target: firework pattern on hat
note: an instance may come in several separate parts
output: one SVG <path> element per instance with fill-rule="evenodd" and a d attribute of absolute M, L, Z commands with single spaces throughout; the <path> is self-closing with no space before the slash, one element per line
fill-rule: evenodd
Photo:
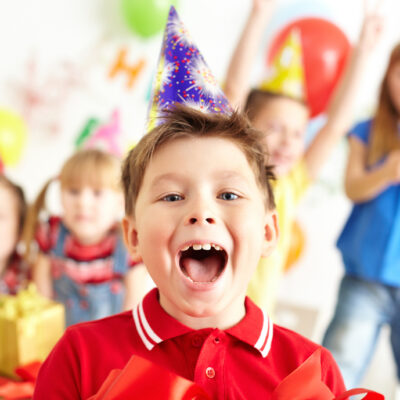
<path fill-rule="evenodd" d="M 218 113 L 230 113 L 232 110 L 227 99 L 222 91 L 199 50 L 192 40 L 189 33 L 179 18 L 175 8 L 171 6 L 164 34 L 157 72 L 153 87 L 148 119 L 148 131 L 163 121 L 159 118 L 163 111 L 175 103 L 181 103 L 205 112 Z"/>

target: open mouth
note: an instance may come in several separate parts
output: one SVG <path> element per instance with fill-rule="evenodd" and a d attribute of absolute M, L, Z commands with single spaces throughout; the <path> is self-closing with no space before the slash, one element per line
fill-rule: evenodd
<path fill-rule="evenodd" d="M 195 244 L 186 247 L 181 250 L 179 260 L 180 267 L 184 275 L 196 283 L 210 283 L 216 281 L 225 268 L 227 260 L 227 252 L 219 246 L 211 243 L 205 244 Z"/>

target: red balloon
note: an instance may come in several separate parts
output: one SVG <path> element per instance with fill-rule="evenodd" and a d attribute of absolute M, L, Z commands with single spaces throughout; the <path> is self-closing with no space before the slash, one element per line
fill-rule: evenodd
<path fill-rule="evenodd" d="M 343 31 L 331 22 L 321 18 L 313 18 L 309 17 L 295 20 L 281 30 L 273 39 L 268 51 L 267 58 L 267 65 L 270 65 L 277 52 L 280 50 L 288 35 L 293 28 L 297 29 L 300 33 L 302 43 L 303 57 L 306 85 L 306 98 L 310 111 L 311 118 L 317 115 L 325 110 L 331 95 L 343 71 L 350 53 L 351 46 L 346 36 Z"/>

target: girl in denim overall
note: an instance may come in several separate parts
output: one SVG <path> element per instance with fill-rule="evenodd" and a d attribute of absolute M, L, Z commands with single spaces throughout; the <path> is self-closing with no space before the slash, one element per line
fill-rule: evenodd
<path fill-rule="evenodd" d="M 45 185 L 29 212 L 25 239 L 29 247 L 34 236 L 39 249 L 33 263 L 33 279 L 42 294 L 65 304 L 67 326 L 80 322 L 106 317 L 132 307 L 140 300 L 144 290 L 143 282 L 138 282 L 143 275 L 144 268 L 129 258 L 123 243 L 118 220 L 123 211 L 122 193 L 119 186 L 120 174 L 120 161 L 115 157 L 99 150 L 90 149 L 77 152 L 65 163 L 58 178 L 61 188 L 62 215 L 58 217 L 52 216 L 46 221 L 38 221 L 40 213 L 44 207 L 46 193 L 52 179 Z"/>

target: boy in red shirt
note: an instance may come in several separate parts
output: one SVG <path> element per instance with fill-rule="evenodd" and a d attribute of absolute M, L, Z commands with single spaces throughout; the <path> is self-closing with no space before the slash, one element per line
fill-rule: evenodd
<path fill-rule="evenodd" d="M 133 312 L 127 312 L 99 320 L 70 327 L 41 368 L 34 398 L 86 399 L 97 392 L 112 369 L 124 367 L 132 355 L 139 355 L 199 384 L 214 399 L 268 398 L 279 383 L 317 350 L 319 346 L 288 330 L 277 326 L 245 295 L 248 283 L 261 255 L 266 257 L 273 250 L 278 234 L 273 196 L 270 185 L 271 173 L 265 170 L 260 133 L 249 127 L 242 115 L 206 114 L 181 105 L 172 110 L 160 125 L 147 134 L 129 155 L 124 164 L 123 177 L 126 205 L 126 216 L 123 224 L 126 243 L 131 253 L 139 253 L 158 288 L 150 292 Z M 345 391 L 341 375 L 330 353 L 323 348 L 321 355 L 321 378 L 335 395 Z"/>
<path fill-rule="evenodd" d="M 261 256 L 268 256 L 274 248 L 278 235 L 277 218 L 271 186 L 272 167 L 265 167 L 261 133 L 251 127 L 242 115 L 231 111 L 221 91 L 196 91 L 198 104 L 208 104 L 208 113 L 178 104 L 163 110 L 161 123 L 145 135 L 125 160 L 122 176 L 125 198 L 124 238 L 130 252 L 141 256 L 157 287 L 150 292 L 134 310 L 98 320 L 69 327 L 40 370 L 34 399 L 86 399 L 96 394 L 112 370 L 124 368 L 132 356 L 139 356 L 197 384 L 213 399 L 268 399 L 283 380 L 314 354 L 318 353 L 318 379 L 333 397 L 345 391 L 341 375 L 336 364 L 328 351 L 295 333 L 273 324 L 269 317 L 246 296 L 247 286 Z M 180 52 L 185 53 L 184 74 L 191 75 L 191 55 L 195 58 L 196 72 L 206 65 L 193 44 L 177 38 L 173 35 L 164 41 L 174 48 L 189 47 Z M 173 97 L 165 101 L 166 91 L 161 90 L 153 97 L 159 105 L 176 103 L 190 88 L 180 91 L 173 88 Z M 180 31 L 175 11 L 171 10 L 168 26 L 175 32 Z M 175 82 L 185 82 L 176 76 L 180 70 L 174 66 Z M 164 76 L 164 88 L 172 87 Z M 166 46 L 165 54 L 172 53 Z M 202 88 L 201 82 L 193 87 Z M 159 376 L 154 376 L 155 386 Z M 166 58 L 162 65 L 169 65 Z"/>

